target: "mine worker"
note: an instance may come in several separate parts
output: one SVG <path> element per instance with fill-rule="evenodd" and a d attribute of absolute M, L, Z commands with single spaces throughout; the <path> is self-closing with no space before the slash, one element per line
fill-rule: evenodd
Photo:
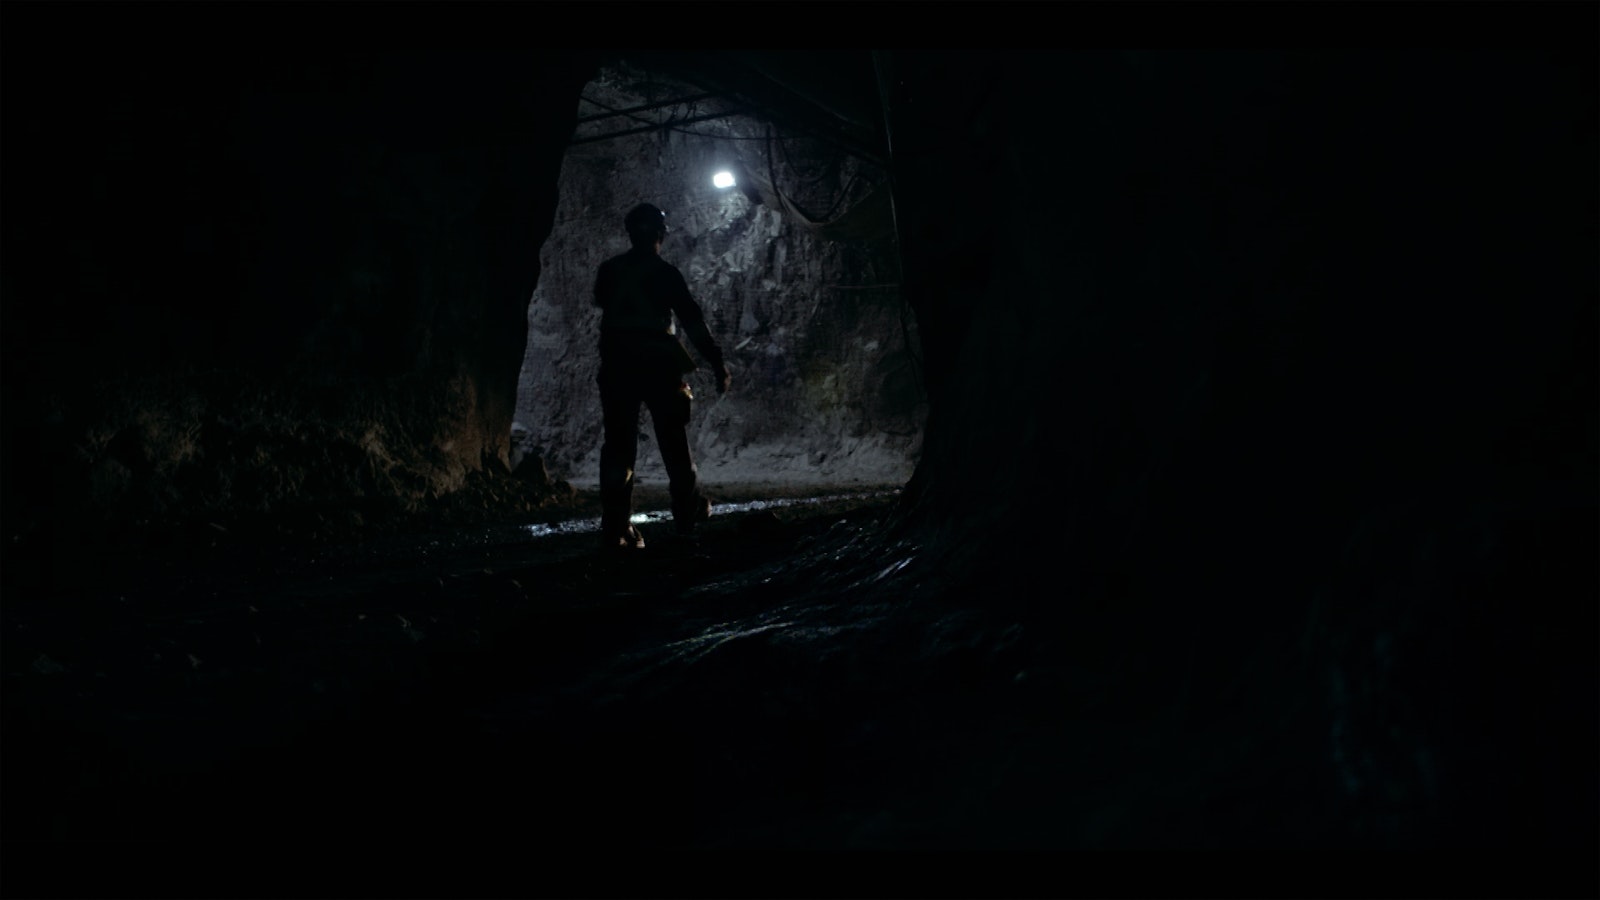
<path fill-rule="evenodd" d="M 623 220 L 632 248 L 600 264 L 595 285 L 595 304 L 601 308 L 599 382 L 604 432 L 600 461 L 602 548 L 618 551 L 643 549 L 644 539 L 630 521 L 641 403 L 649 410 L 662 459 L 667 472 L 675 530 L 681 536 L 693 536 L 696 525 L 710 517 L 711 502 L 698 491 L 697 472 L 686 437 L 693 394 L 684 377 L 697 367 L 674 331 L 673 316 L 714 373 L 718 394 L 727 392 L 732 381 L 721 350 L 707 328 L 701 308 L 690 293 L 681 272 L 659 255 L 668 230 L 664 211 L 645 202 L 629 211 Z"/>

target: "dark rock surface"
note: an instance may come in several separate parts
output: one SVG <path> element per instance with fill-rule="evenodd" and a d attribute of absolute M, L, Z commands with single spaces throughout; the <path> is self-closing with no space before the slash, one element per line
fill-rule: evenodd
<path fill-rule="evenodd" d="M 472 473 L 507 467 L 528 296 L 539 278 L 538 246 L 550 230 L 556 175 L 575 114 L 572 98 L 597 64 L 591 54 L 541 54 L 535 60 L 463 50 L 342 49 L 311 40 L 294 12 L 256 4 L 211 11 L 174 5 L 96 6 L 106 38 L 79 36 L 69 18 L 36 3 L 9 12 L 31 46 L 8 44 L 4 314 L 5 512 L 13 527 L 55 531 L 138 520 L 180 521 L 349 507 L 411 512 L 461 488 Z M 182 42 L 164 52 L 110 39 L 119 21 L 142 33 L 175 35 L 186 28 L 252 29 L 261 39 L 233 48 Z"/>

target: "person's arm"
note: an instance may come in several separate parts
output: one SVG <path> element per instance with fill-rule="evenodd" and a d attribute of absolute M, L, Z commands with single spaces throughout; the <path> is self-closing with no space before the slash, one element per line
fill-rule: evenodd
<path fill-rule="evenodd" d="M 722 351 L 710 332 L 705 320 L 702 309 L 689 292 L 681 274 L 674 270 L 674 294 L 673 311 L 687 336 L 702 356 L 712 367 L 717 383 L 718 393 L 725 393 L 730 387 L 731 379 Z"/>

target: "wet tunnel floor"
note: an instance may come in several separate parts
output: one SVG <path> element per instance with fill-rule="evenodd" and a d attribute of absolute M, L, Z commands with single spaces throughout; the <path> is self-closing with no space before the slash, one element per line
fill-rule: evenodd
<path fill-rule="evenodd" d="M 26 865 L 36 880 L 91 871 L 108 847 L 164 846 L 158 859 L 241 861 L 233 879 L 193 890 L 195 896 L 341 894 L 286 882 L 305 862 L 382 848 L 399 855 L 359 895 L 474 895 L 438 880 L 407 888 L 408 869 L 484 853 L 530 874 L 515 896 L 545 894 L 532 870 L 567 872 L 600 850 L 622 874 L 640 851 L 909 850 L 1301 847 L 1382 842 L 1353 833 L 1350 801 L 1329 791 L 1326 718 L 1296 669 L 1292 642 L 1270 642 L 1258 657 L 1190 647 L 1180 681 L 1091 628 L 1055 628 L 1049 641 L 1025 639 L 1026 628 L 1004 611 L 1006 595 L 1034 592 L 1043 610 L 1059 609 L 1066 576 L 1043 559 L 1022 578 L 1062 577 L 1062 584 L 996 580 L 953 586 L 923 580 L 917 548 L 884 537 L 896 490 L 850 490 L 722 498 L 698 543 L 673 542 L 661 520 L 643 515 L 646 550 L 617 560 L 598 553 L 592 511 L 319 545 L 229 544 L 133 557 L 86 553 L 56 582 L 8 574 L 4 612 L 3 859 L 13 885 Z M 993 890 L 921 880 L 920 896 L 989 895 Z M 740 896 L 793 893 L 755 881 Z M 838 893 L 812 879 L 802 891 L 814 896 Z M 566 882 L 556 893 L 590 895 Z M 646 491 L 639 509 L 660 506 Z"/>
<path fill-rule="evenodd" d="M 1058 747 L 1028 739 L 1040 717 L 1039 682 L 1021 678 L 1012 630 L 990 628 L 965 609 L 911 611 L 915 592 L 860 590 L 905 572 L 912 550 L 874 537 L 899 498 L 894 488 L 724 497 L 697 543 L 674 542 L 648 491 L 639 496 L 646 550 L 620 559 L 599 554 L 591 514 L 399 535 L 331 546 L 221 547 L 197 557 L 128 559 L 83 574 L 71 595 L 6 605 L 6 839 L 17 855 L 49 838 L 61 847 L 149 840 L 216 853 L 220 845 L 292 855 L 310 848 L 379 844 L 436 853 L 493 845 L 550 860 L 574 848 L 784 850 L 1049 846 L 1081 828 L 1120 828 L 1057 813 L 1058 798 L 1038 791 L 1039 773 L 1066 773 L 1089 807 L 1122 802 L 1104 773 L 1131 747 L 1124 738 L 1084 741 L 1066 770 Z"/>
<path fill-rule="evenodd" d="M 647 547 L 622 557 L 600 554 L 589 509 L 555 521 L 513 521 L 325 546 L 220 547 L 207 554 L 84 562 L 78 577 L 32 597 L 8 596 L 5 630 L 6 840 L 211 842 L 220 832 L 245 840 L 449 837 L 496 841 L 515 835 L 549 844 L 603 842 L 633 847 L 845 845 L 874 829 L 873 773 L 896 763 L 880 738 L 884 719 L 837 671 L 818 680 L 808 658 L 833 629 L 856 629 L 868 612 L 833 610 L 804 568 L 872 573 L 894 568 L 863 540 L 897 502 L 896 488 L 821 491 L 723 502 L 696 542 L 676 540 L 646 491 L 638 504 Z M 792 651 L 743 647 L 741 638 L 801 635 Z"/>

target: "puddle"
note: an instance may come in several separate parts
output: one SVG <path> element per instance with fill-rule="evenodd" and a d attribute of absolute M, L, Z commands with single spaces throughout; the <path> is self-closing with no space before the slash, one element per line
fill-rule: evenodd
<path fill-rule="evenodd" d="M 838 494 L 804 498 L 786 498 L 750 501 L 739 503 L 718 503 L 713 507 L 712 516 L 736 514 L 798 506 L 816 505 L 848 501 L 870 500 L 893 496 L 897 491 L 877 491 L 873 492 Z M 527 535 L 535 538 L 598 532 L 601 520 L 596 517 L 552 523 L 543 523 L 524 526 Z M 633 524 L 646 524 L 668 522 L 672 517 L 669 509 L 658 509 L 635 513 L 630 520 Z"/>

